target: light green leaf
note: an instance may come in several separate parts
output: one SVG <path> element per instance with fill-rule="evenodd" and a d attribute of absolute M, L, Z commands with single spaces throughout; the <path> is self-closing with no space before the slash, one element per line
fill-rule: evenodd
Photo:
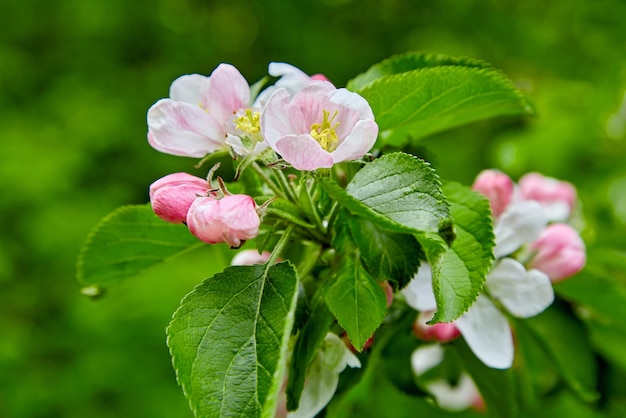
<path fill-rule="evenodd" d="M 307 228 L 314 228 L 315 226 L 307 221 L 304 215 L 295 204 L 283 199 L 279 198 L 270 203 L 266 210 L 266 215 L 274 216 L 283 219 L 300 226 Z"/>
<path fill-rule="evenodd" d="M 443 253 L 429 254 L 433 275 L 433 287 L 438 308 L 432 322 L 450 322 L 462 315 L 475 300 L 483 286 L 487 274 L 491 266 L 493 258 L 494 237 L 491 214 L 488 201 L 481 195 L 462 185 L 455 183 L 450 183 L 445 185 L 443 189 L 451 205 L 451 213 L 454 220 L 456 239 L 450 248 Z"/>
<path fill-rule="evenodd" d="M 347 83 L 347 88 L 353 91 L 360 90 L 368 84 L 375 80 L 385 76 L 402 73 L 418 69 L 443 66 L 455 66 L 492 69 L 491 65 L 482 61 L 466 58 L 452 57 L 440 54 L 435 54 L 423 52 L 411 52 L 394 56 L 372 66 L 365 72 L 359 75 Z"/>
<path fill-rule="evenodd" d="M 426 162 L 408 154 L 398 152 L 384 155 L 358 171 L 345 190 L 330 180 L 324 179 L 321 184 L 328 194 L 354 214 L 364 217 L 382 228 L 397 232 L 421 235 L 436 234 L 449 229 L 452 223 L 445 197 L 442 192 L 439 179 L 434 169 Z"/>
<path fill-rule="evenodd" d="M 375 279 L 365 270 L 356 254 L 352 253 L 347 255 L 342 259 L 342 263 L 334 279 L 330 284 L 324 296 L 329 308 L 339 323 L 346 331 L 353 345 L 357 351 L 361 351 L 366 342 L 383 321 L 386 313 L 386 295 Z"/>
<path fill-rule="evenodd" d="M 417 139 L 469 123 L 497 116 L 530 115 L 533 110 L 524 97 L 504 75 L 495 69 L 447 65 L 435 67 L 422 68 L 397 74 L 387 75 L 375 80 L 356 91 L 369 102 L 385 142 L 400 145 L 409 137 Z"/>
<path fill-rule="evenodd" d="M 268 268 L 264 265 L 230 267 L 223 272 L 206 280 L 183 299 L 168 328 L 168 344 L 178 379 L 195 415 L 199 417 L 228 417 L 235 416 L 258 417 L 273 417 L 276 404 L 276 398 L 282 383 L 286 353 L 296 305 L 297 278 L 293 266 L 286 261 Z"/>
<path fill-rule="evenodd" d="M 86 285 L 105 287 L 118 283 L 166 260 L 191 249 L 204 245 L 182 224 L 178 225 L 165 222 L 156 216 L 149 205 L 134 205 L 120 207 L 104 218 L 90 233 L 78 257 L 77 270 L 78 281 Z"/>
<path fill-rule="evenodd" d="M 351 234 L 369 271 L 380 281 L 389 280 L 396 289 L 401 289 L 412 279 L 417 272 L 420 262 L 426 258 L 418 241 L 411 235 L 385 231 L 375 224 L 360 217 L 350 216 L 348 222 Z"/>

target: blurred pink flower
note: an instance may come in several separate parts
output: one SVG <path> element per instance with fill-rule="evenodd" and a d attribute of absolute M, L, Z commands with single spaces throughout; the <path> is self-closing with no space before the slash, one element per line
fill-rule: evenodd
<path fill-rule="evenodd" d="M 165 221 L 173 223 L 181 223 L 186 221 L 188 210 L 194 200 L 200 196 L 206 196 L 208 192 L 208 185 L 207 180 L 182 172 L 167 175 L 157 180 L 151 184 L 149 191 L 150 200 L 152 208 L 155 214 Z"/>
<path fill-rule="evenodd" d="M 235 266 L 236 265 L 243 266 L 248 265 L 263 264 L 267 262 L 271 256 L 271 253 L 267 251 L 260 253 L 256 250 L 242 250 L 235 255 L 231 261 L 231 265 Z"/>
<path fill-rule="evenodd" d="M 557 282 L 569 277 L 579 272 L 584 267 L 586 260 L 585 245 L 577 231 L 569 225 L 558 223 L 549 225 L 544 231 L 537 241 L 530 246 L 530 251 L 535 254 L 530 263 L 531 267 L 541 271 L 548 275 L 552 282 Z"/>
<path fill-rule="evenodd" d="M 292 97 L 286 89 L 280 88 L 272 94 L 261 114 L 261 127 L 264 138 L 274 150 L 296 169 L 309 171 L 321 168 L 330 168 L 336 163 L 360 158 L 366 154 L 375 143 L 378 132 L 378 127 L 374 120 L 374 116 L 368 102 L 357 94 L 344 89 L 337 89 L 330 83 L 316 80 Z"/>
<path fill-rule="evenodd" d="M 257 237 L 260 224 L 260 220 L 256 210 L 256 204 L 250 196 L 238 194 L 239 195 L 228 195 L 219 200 L 209 197 L 195 199 L 189 210 L 187 216 L 187 224 L 191 232 L 202 241 L 209 243 L 225 242 L 232 248 L 238 248 L 245 240 Z"/>
<path fill-rule="evenodd" d="M 453 340 L 460 336 L 460 332 L 454 323 L 439 323 L 432 325 L 428 325 L 427 322 L 431 320 L 434 314 L 434 311 L 424 311 L 420 312 L 416 321 L 413 325 L 414 334 L 420 339 L 426 341 L 436 341 L 442 343 L 448 342 Z"/>
<path fill-rule="evenodd" d="M 500 171 L 494 170 L 484 170 L 478 175 L 473 184 L 472 189 L 481 193 L 488 199 L 491 207 L 494 218 L 498 217 L 506 208 L 509 204 L 513 195 L 514 184 L 510 177 Z"/>
<path fill-rule="evenodd" d="M 528 173 L 519 180 L 519 186 L 522 198 L 526 200 L 534 200 L 542 204 L 547 216 L 550 221 L 564 221 L 568 219 L 572 212 L 576 202 L 577 196 L 576 190 L 573 185 L 567 182 L 544 176 L 539 173 Z"/>

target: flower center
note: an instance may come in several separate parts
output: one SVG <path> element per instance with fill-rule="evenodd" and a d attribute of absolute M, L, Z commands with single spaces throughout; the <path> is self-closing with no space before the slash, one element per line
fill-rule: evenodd
<path fill-rule="evenodd" d="M 244 114 L 235 118 L 234 121 L 236 129 L 245 134 L 252 136 L 259 134 L 260 130 L 260 113 L 251 109 L 247 109 Z"/>
<path fill-rule="evenodd" d="M 330 113 L 324 109 L 323 114 L 323 119 L 322 123 L 315 123 L 311 125 L 311 130 L 310 135 L 320 144 L 323 149 L 330 152 L 337 148 L 339 140 L 335 129 L 341 124 L 338 122 L 332 125 L 332 124 L 338 113 L 337 110 L 329 119 Z"/>

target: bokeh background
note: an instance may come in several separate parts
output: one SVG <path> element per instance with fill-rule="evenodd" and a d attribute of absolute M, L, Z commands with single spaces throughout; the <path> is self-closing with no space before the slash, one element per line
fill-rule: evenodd
<path fill-rule="evenodd" d="M 120 205 L 147 202 L 147 187 L 154 179 L 175 171 L 193 171 L 193 160 L 160 154 L 147 146 L 145 115 L 150 104 L 167 95 L 170 81 L 185 73 L 209 74 L 221 61 L 235 64 L 251 83 L 265 75 L 269 61 L 286 61 L 310 73 L 324 73 L 338 86 L 391 54 L 420 50 L 486 60 L 502 70 L 533 99 L 538 117 L 523 120 L 505 119 L 475 124 L 416 143 L 414 151 L 431 160 L 444 178 L 469 183 L 482 168 L 498 167 L 516 178 L 533 169 L 577 184 L 583 205 L 584 235 L 591 251 L 590 264 L 607 248 L 623 258 L 610 271 L 615 280 L 625 284 L 624 265 L 626 210 L 626 102 L 626 2 L 615 0 L 506 1 L 410 0 L 212 1 L 188 0 L 127 1 L 123 0 L 2 0 L 0 10 L 0 417 L 96 417 L 191 417 L 187 403 L 176 383 L 165 343 L 165 327 L 183 295 L 229 260 L 227 251 L 192 253 L 117 287 L 98 301 L 83 297 L 75 277 L 75 259 L 86 236 L 98 220 Z M 618 360 L 605 384 L 619 391 L 626 366 Z"/>

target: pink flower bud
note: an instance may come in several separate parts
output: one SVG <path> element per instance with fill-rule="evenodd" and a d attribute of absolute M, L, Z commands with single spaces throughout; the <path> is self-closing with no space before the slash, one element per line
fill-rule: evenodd
<path fill-rule="evenodd" d="M 522 197 L 526 200 L 535 200 L 542 204 L 550 221 L 565 221 L 570 215 L 575 205 L 577 197 L 576 189 L 570 183 L 544 176 L 538 173 L 528 173 L 519 180 L 519 185 Z"/>
<path fill-rule="evenodd" d="M 267 262 L 271 256 L 271 253 L 267 251 L 260 253 L 256 250 L 243 250 L 236 254 L 231 261 L 231 265 L 235 266 L 236 265 L 243 266 L 248 265 L 263 264 Z"/>
<path fill-rule="evenodd" d="M 158 216 L 165 221 L 173 223 L 181 223 L 186 221 L 188 209 L 197 197 L 206 195 L 208 191 L 208 185 L 206 180 L 194 176 L 183 172 L 179 172 L 165 176 L 152 183 L 149 190 L 150 199 L 153 211 Z"/>
<path fill-rule="evenodd" d="M 434 311 L 424 311 L 419 314 L 417 319 L 413 326 L 414 334 L 420 339 L 426 341 L 435 341 L 443 343 L 451 341 L 461 335 L 460 332 L 454 323 L 440 323 L 432 325 L 428 325 L 427 322 L 434 316 Z"/>
<path fill-rule="evenodd" d="M 330 80 L 323 74 L 315 74 L 310 77 L 312 79 L 310 80 L 321 81 L 326 81 L 330 82 Z"/>
<path fill-rule="evenodd" d="M 477 177 L 473 184 L 472 189 L 481 193 L 489 200 L 491 208 L 494 218 L 499 216 L 503 212 L 510 202 L 513 194 L 514 186 L 513 181 L 505 174 L 496 170 L 483 170 Z"/>
<path fill-rule="evenodd" d="M 548 226 L 538 240 L 531 245 L 530 250 L 536 253 L 530 263 L 530 267 L 541 271 L 548 275 L 552 282 L 558 282 L 577 273 L 584 267 L 586 260 L 585 246 L 577 231 L 567 224 L 561 224 L 557 223 Z"/>
<path fill-rule="evenodd" d="M 256 204 L 250 196 L 238 194 L 239 195 L 228 195 L 219 200 L 210 197 L 198 198 L 192 204 L 187 215 L 187 224 L 191 232 L 202 241 L 209 243 L 225 242 L 232 248 L 238 248 L 245 240 L 257 237 L 260 224 L 260 220 L 256 210 Z"/>

